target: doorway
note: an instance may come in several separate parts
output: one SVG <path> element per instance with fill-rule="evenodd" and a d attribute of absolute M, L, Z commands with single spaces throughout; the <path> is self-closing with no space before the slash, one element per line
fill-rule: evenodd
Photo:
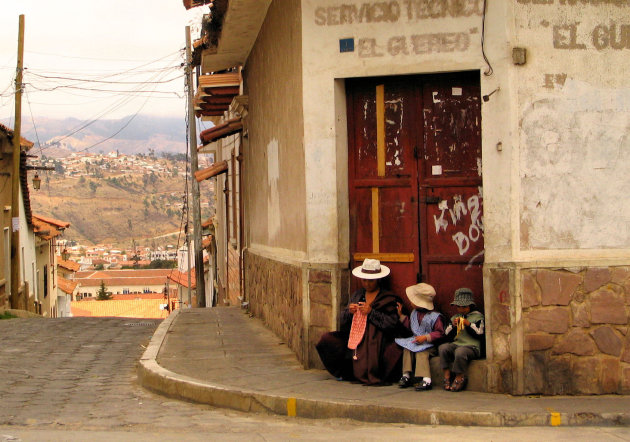
<path fill-rule="evenodd" d="M 450 305 L 454 291 L 459 287 L 468 287 L 473 290 L 478 308 L 483 308 L 482 268 L 484 251 L 482 174 L 481 165 L 481 113 L 479 71 L 442 74 L 353 79 L 347 81 L 349 214 L 351 266 L 357 266 L 366 258 L 378 259 L 393 270 L 389 279 L 389 287 L 406 301 L 405 288 L 418 282 L 427 282 L 436 288 L 436 308 L 446 314 L 454 312 Z M 352 281 L 353 288 L 358 287 L 357 281 Z"/>

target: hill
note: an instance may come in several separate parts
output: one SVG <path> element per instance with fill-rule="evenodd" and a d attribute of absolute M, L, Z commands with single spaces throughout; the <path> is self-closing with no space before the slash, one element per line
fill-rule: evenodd
<path fill-rule="evenodd" d="M 86 150 L 94 153 L 116 151 L 127 154 L 146 153 L 152 150 L 157 153 L 163 152 L 186 153 L 186 123 L 184 117 L 180 118 L 159 117 L 144 115 L 137 115 L 119 119 L 81 120 L 74 118 L 57 119 L 46 117 L 34 118 L 35 126 L 31 118 L 23 118 L 22 127 L 22 136 L 34 142 L 33 154 L 59 158 L 67 156 L 71 153 Z M 3 121 L 1 122 L 12 127 L 11 122 Z"/>
<path fill-rule="evenodd" d="M 158 245 L 176 242 L 182 219 L 182 210 L 185 181 L 183 173 L 105 173 L 98 176 L 86 176 L 74 177 L 62 176 L 56 173 L 44 173 L 40 191 L 31 191 L 31 202 L 34 213 L 50 216 L 71 223 L 71 227 L 63 234 L 65 238 L 86 244 L 109 243 L 119 246 L 130 246 L 133 239 L 139 245 Z M 202 219 L 207 219 L 211 214 L 210 202 L 213 198 L 212 189 L 207 181 L 202 188 L 201 200 L 202 206 Z M 165 162 L 168 170 L 175 170 L 174 161 L 162 159 L 159 162 Z M 176 233 L 168 238 L 168 233 Z M 182 168 L 185 163 L 179 162 Z"/>

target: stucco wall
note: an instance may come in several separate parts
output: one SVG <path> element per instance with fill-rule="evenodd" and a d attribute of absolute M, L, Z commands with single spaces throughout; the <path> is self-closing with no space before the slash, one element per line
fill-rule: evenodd
<path fill-rule="evenodd" d="M 630 182 L 630 80 L 627 75 L 630 64 L 630 3 L 623 1 L 585 1 L 551 0 L 544 1 L 516 0 L 515 17 L 518 44 L 527 49 L 527 64 L 518 70 L 518 97 L 521 119 L 519 138 L 520 148 L 520 240 L 522 250 L 551 249 L 625 249 L 630 248 L 630 197 L 626 190 Z"/>
<path fill-rule="evenodd" d="M 249 244 L 302 252 L 306 251 L 306 237 L 303 130 L 301 42 L 300 33 L 300 0 L 287 0 L 282 2 L 272 2 L 267 15 L 243 72 L 245 92 L 249 97 L 248 133 L 249 139 L 248 148 L 245 153 L 246 189 L 244 189 L 247 205 L 246 212 L 254 216 L 255 222 L 248 224 Z"/>

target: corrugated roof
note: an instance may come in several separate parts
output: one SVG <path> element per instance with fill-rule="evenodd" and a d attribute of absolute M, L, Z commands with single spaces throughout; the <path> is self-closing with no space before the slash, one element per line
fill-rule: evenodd
<path fill-rule="evenodd" d="M 75 289 L 78 285 L 78 282 L 68 280 L 62 277 L 58 276 L 58 287 L 65 293 L 69 294 L 73 294 Z"/>
<path fill-rule="evenodd" d="M 34 146 L 34 142 L 30 141 L 23 137 L 20 137 L 21 141 L 20 146 L 25 149 L 23 150 L 28 150 Z M 0 123 L 0 131 L 4 132 L 7 136 L 9 138 L 12 140 L 13 138 L 14 131 L 6 126 Z"/>
<path fill-rule="evenodd" d="M 228 110 L 233 98 L 239 94 L 240 90 L 241 77 L 240 72 L 233 72 L 205 75 L 198 76 L 198 88 L 194 99 L 195 111 L 197 116 L 221 116 Z"/>
<path fill-rule="evenodd" d="M 171 275 L 169 275 L 168 279 L 184 287 L 188 288 L 188 272 L 181 272 L 177 270 L 174 270 Z M 190 273 L 191 284 L 191 288 L 194 289 L 196 288 L 196 278 L 195 269 L 193 268 Z"/>
<path fill-rule="evenodd" d="M 214 164 L 206 169 L 199 170 L 194 173 L 196 181 L 199 182 L 213 177 L 220 174 L 228 172 L 228 165 L 227 161 L 223 161 Z"/>
<path fill-rule="evenodd" d="M 71 224 L 68 222 L 63 221 L 37 214 L 33 214 L 33 217 L 35 217 L 42 221 L 52 225 L 58 228 L 63 229 L 69 228 Z"/>
<path fill-rule="evenodd" d="M 36 235 L 46 240 L 49 240 L 62 234 L 64 229 L 70 226 L 70 223 L 65 222 L 61 221 L 55 219 L 33 214 L 31 218 L 34 232 Z"/>
<path fill-rule="evenodd" d="M 79 263 L 73 261 L 61 259 L 58 259 L 57 262 L 58 267 L 61 267 L 70 271 L 75 272 L 79 271 L 81 266 Z"/>
<path fill-rule="evenodd" d="M 231 135 L 233 135 L 243 130 L 243 124 L 241 118 L 236 118 L 230 119 L 221 124 L 215 126 L 211 128 L 205 130 L 200 133 L 200 138 L 204 146 L 210 143 Z M 201 148 L 198 148 L 199 151 Z"/>
<path fill-rule="evenodd" d="M 93 300 L 71 302 L 71 311 L 73 316 L 78 317 L 115 317 L 138 318 L 166 318 L 169 311 L 160 309 L 160 304 L 164 304 L 167 302 L 162 299 L 143 299 L 141 300 L 105 300 L 101 301 Z"/>

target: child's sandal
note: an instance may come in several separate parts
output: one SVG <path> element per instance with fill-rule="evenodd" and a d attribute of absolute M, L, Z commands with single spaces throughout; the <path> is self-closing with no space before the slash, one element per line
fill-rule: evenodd
<path fill-rule="evenodd" d="M 453 382 L 450 388 L 450 391 L 457 392 L 458 392 L 464 389 L 466 385 L 467 381 L 468 380 L 464 377 L 465 378 L 456 378 Z"/>
<path fill-rule="evenodd" d="M 449 378 L 443 378 L 443 386 L 444 390 L 449 391 L 451 390 L 451 383 Z"/>

